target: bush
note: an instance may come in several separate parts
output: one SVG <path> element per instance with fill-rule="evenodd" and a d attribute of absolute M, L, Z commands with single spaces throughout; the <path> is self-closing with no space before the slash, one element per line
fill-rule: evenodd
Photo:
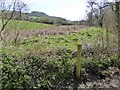
<path fill-rule="evenodd" d="M 28 75 L 27 74 L 27 70 L 24 65 L 23 66 L 20 60 L 16 60 L 18 59 L 17 56 L 18 55 L 13 55 L 3 54 L 3 58 L 2 69 L 2 88 L 5 89 L 9 89 L 16 88 L 14 89 L 19 88 L 26 88 L 30 87 L 30 81 L 31 77 Z"/>
<path fill-rule="evenodd" d="M 58 86 L 60 82 L 62 85 L 65 79 L 66 81 L 71 75 L 72 77 L 72 63 L 70 62 L 71 57 L 70 52 L 71 54 L 71 50 L 63 49 L 59 48 L 61 49 L 56 49 L 54 53 L 53 51 L 47 53 L 44 57 L 44 55 L 40 56 L 41 55 L 35 55 L 28 53 L 30 54 L 19 55 L 16 53 L 12 54 L 8 54 L 8 51 L 4 52 L 3 53 L 3 60 L 2 69 L 3 73 L 2 84 L 2 88 L 5 89 L 11 89 L 24 88 L 22 89 L 29 88 L 51 88 L 55 85 L 56 86 Z M 50 56 L 48 55 L 51 54 Z"/>

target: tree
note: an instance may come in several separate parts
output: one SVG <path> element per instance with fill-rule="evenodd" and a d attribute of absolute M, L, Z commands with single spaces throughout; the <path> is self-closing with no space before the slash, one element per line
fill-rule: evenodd
<path fill-rule="evenodd" d="M 3 35 L 2 34 L 5 29 L 5 28 L 8 23 L 13 17 L 16 11 L 18 11 L 21 18 L 21 13 L 24 9 L 25 10 L 26 5 L 23 1 L 19 0 L 0 0 L 0 6 L 1 14 L 0 12 L 1 16 L 0 14 L 1 18 L 0 16 L 2 22 L 2 26 L 0 30 L 0 39 L 2 40 L 3 39 Z M 10 12 L 10 15 L 6 18 L 5 14 L 6 12 Z"/>
<path fill-rule="evenodd" d="M 106 2 L 95 2 L 94 4 L 96 5 L 96 9 L 94 9 L 95 16 L 97 20 L 98 24 L 98 26 L 103 27 L 103 21 L 105 14 L 105 10 L 104 9 L 110 5 Z"/>
<path fill-rule="evenodd" d="M 89 17 L 88 23 L 89 21 L 89 26 L 93 26 L 93 20 L 92 22 L 93 18 L 93 9 L 94 5 L 93 7 L 94 3 L 94 2 L 90 0 L 88 2 L 88 6 L 86 7 L 90 8 L 90 12 L 88 14 L 88 19 Z"/>
<path fill-rule="evenodd" d="M 111 6 L 111 4 L 110 3 L 105 1 L 101 2 L 97 0 L 91 1 L 92 0 L 88 0 L 88 7 L 90 10 L 90 12 L 88 14 L 88 20 L 90 24 L 89 25 L 89 26 L 93 26 L 95 24 L 100 27 L 103 27 L 103 21 L 105 14 L 105 8 Z"/>
<path fill-rule="evenodd" d="M 120 9 L 120 1 L 116 1 L 115 4 L 115 12 L 116 20 L 115 18 L 116 22 L 116 27 L 118 34 L 118 60 L 120 60 L 120 11 L 119 13 Z"/>

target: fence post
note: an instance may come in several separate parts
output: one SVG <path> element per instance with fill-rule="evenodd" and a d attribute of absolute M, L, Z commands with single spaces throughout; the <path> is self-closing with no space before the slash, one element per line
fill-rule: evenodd
<path fill-rule="evenodd" d="M 77 55 L 76 68 L 76 78 L 79 79 L 80 77 L 80 71 L 81 65 L 80 67 L 81 59 L 82 46 L 83 45 L 79 44 L 77 46 Z"/>

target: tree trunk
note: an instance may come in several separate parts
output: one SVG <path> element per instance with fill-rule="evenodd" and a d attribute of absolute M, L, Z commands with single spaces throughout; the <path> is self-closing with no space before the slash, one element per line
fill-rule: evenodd
<path fill-rule="evenodd" d="M 118 3 L 117 0 L 115 4 L 116 6 L 115 12 L 116 18 L 116 27 L 118 34 L 118 60 L 120 60 L 120 11 L 119 13 L 120 9 L 120 6 L 119 8 L 120 2 L 120 0 Z"/>

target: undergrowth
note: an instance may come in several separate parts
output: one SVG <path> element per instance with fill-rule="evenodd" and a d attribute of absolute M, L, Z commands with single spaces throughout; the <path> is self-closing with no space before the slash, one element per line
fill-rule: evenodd
<path fill-rule="evenodd" d="M 45 36 L 39 37 L 34 37 L 30 39 L 26 39 L 19 42 L 15 46 L 13 42 L 3 42 L 2 54 L 3 52 L 2 59 L 2 87 L 3 89 L 24 88 L 22 89 L 33 88 L 46 88 L 50 89 L 54 87 L 56 88 L 60 86 L 61 85 L 66 85 L 69 80 L 74 78 L 74 69 L 75 65 L 74 65 L 76 58 L 76 48 L 77 43 L 82 43 L 83 47 L 81 61 L 81 68 L 82 74 L 87 73 L 91 73 L 97 75 L 101 72 L 98 71 L 107 69 L 109 67 L 116 67 L 120 68 L 120 64 L 118 60 L 117 59 L 117 43 L 112 43 L 110 40 L 109 43 L 111 44 L 108 48 L 105 40 L 106 38 L 106 31 L 105 29 L 97 28 L 92 27 L 77 33 L 66 35 Z M 111 40 L 113 39 L 114 41 L 114 35 L 111 33 L 108 34 L 111 36 Z M 98 35 L 101 34 L 101 36 Z"/>

